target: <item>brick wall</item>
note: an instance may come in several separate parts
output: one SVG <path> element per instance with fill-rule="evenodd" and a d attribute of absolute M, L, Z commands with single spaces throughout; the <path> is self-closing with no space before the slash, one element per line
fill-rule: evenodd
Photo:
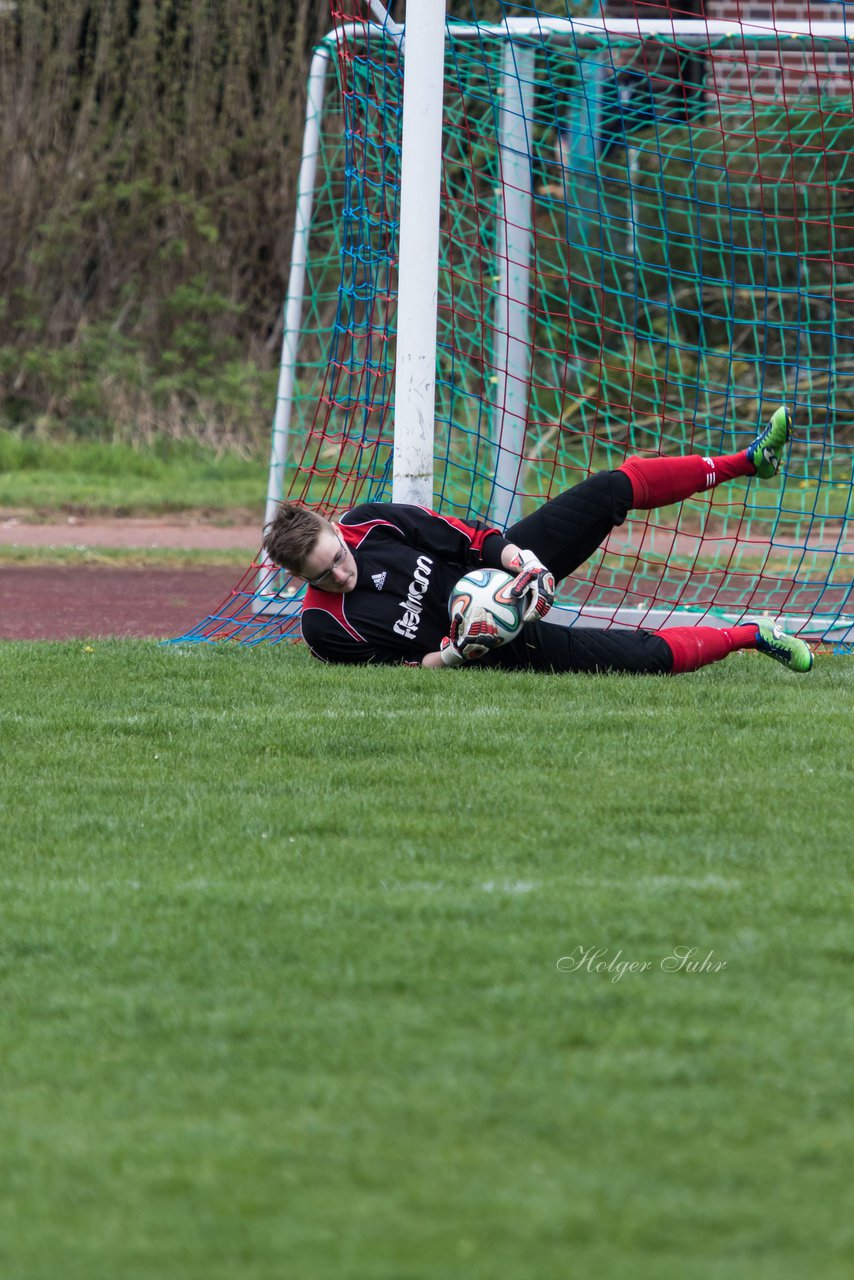
<path fill-rule="evenodd" d="M 824 3 L 813 1 L 796 3 L 792 0 L 706 0 L 706 13 L 709 18 L 732 18 L 746 22 L 763 22 L 774 21 L 779 25 L 789 21 L 842 21 L 844 8 L 848 8 L 850 18 L 854 21 L 854 3 L 846 4 L 844 0 L 830 0 Z"/>
<path fill-rule="evenodd" d="M 854 23 L 854 0 L 758 0 L 673 0 L 669 3 L 654 2 L 650 0 L 606 0 L 605 9 L 610 16 L 634 16 L 640 18 L 702 16 L 704 11 L 707 18 L 735 19 L 747 22 L 775 22 L 780 25 L 788 21 L 841 21 L 846 9 L 850 20 Z"/>
<path fill-rule="evenodd" d="M 787 101 L 817 95 L 851 97 L 854 78 L 854 44 L 836 47 L 807 39 L 792 39 L 782 44 L 718 49 L 707 59 L 706 90 L 725 109 L 742 101 L 780 99 Z M 609 16 L 648 18 L 656 17 L 730 19 L 782 28 L 790 21 L 842 21 L 846 15 L 854 31 L 854 0 L 803 0 L 799 3 L 794 0 L 674 0 L 670 3 L 653 3 L 648 0 L 608 0 L 604 8 Z M 675 81 L 682 78 L 677 62 L 647 51 L 644 61 Z"/>
<path fill-rule="evenodd" d="M 787 100 L 815 94 L 850 97 L 852 93 L 852 47 L 834 47 L 817 41 L 791 40 L 783 46 L 763 51 L 757 48 L 740 56 L 744 67 L 737 75 L 730 64 L 727 77 L 731 91 L 758 99 L 783 98 Z M 736 18 L 746 23 L 771 24 L 783 29 L 787 21 L 841 22 L 846 14 L 854 25 L 854 1 L 839 0 L 823 3 L 812 0 L 808 3 L 796 3 L 791 0 L 706 0 L 706 15 L 710 18 Z"/>

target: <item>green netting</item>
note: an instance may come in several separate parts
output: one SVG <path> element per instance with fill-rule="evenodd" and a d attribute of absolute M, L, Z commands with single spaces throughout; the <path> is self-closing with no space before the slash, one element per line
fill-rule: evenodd
<path fill-rule="evenodd" d="M 854 452 L 854 138 L 849 45 L 834 39 L 629 38 L 567 31 L 517 31 L 449 21 L 446 48 L 434 506 L 457 516 L 505 519 L 632 453 L 724 453 L 744 448 L 779 402 L 794 407 L 797 437 L 779 479 L 733 483 L 674 508 L 635 515 L 564 589 L 563 604 L 638 621 L 687 608 L 698 615 L 817 617 L 819 633 L 843 635 L 852 609 L 852 456 Z M 330 41 L 286 467 L 274 464 L 274 487 L 334 512 L 367 498 L 390 498 L 402 71 L 399 43 L 390 33 L 362 22 L 345 24 Z M 283 628 L 268 616 L 281 581 L 259 573 L 246 577 L 231 609 L 200 632 L 234 634 L 236 618 L 248 623 L 241 638 L 276 638 Z"/>

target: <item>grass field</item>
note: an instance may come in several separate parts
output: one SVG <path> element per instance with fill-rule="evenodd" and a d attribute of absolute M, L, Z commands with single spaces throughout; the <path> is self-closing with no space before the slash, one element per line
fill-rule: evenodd
<path fill-rule="evenodd" d="M 129 515 L 169 513 L 203 509 L 218 513 L 225 523 L 231 511 L 243 519 L 261 519 L 267 482 L 268 456 L 260 452 L 250 456 L 233 449 L 216 450 L 190 440 L 161 439 L 155 444 L 131 445 L 74 439 L 53 440 L 0 428 L 0 508 L 55 512 L 119 513 Z M 738 481 L 720 488 L 711 499 L 713 514 L 732 517 L 746 500 L 748 514 L 768 526 L 772 516 L 782 529 L 807 517 L 843 519 L 850 512 L 851 478 L 838 464 L 832 481 L 829 462 L 821 462 L 821 484 L 815 476 L 801 478 L 809 459 L 789 457 L 787 482 L 781 506 L 779 479 Z M 708 518 L 708 494 L 696 506 L 697 518 Z M 613 459 L 604 453 L 593 465 L 604 468 L 613 465 Z M 467 487 L 457 497 L 464 507 L 470 499 Z M 325 483 L 318 481 L 317 499 L 325 498 Z M 578 455 L 577 467 L 586 468 L 588 459 Z"/>
<path fill-rule="evenodd" d="M 161 440 L 158 446 L 134 448 L 124 444 L 93 441 L 39 439 L 0 429 L 0 507 L 48 512 L 71 512 L 136 514 L 163 513 L 210 509 L 225 519 L 232 510 L 241 516 L 261 520 L 267 474 L 267 457 L 245 457 L 234 451 L 219 451 L 188 441 Z"/>
<path fill-rule="evenodd" d="M 111 642 L 1 647 L 3 891 L 0 897 L 0 1273 L 11 1280 L 559 1280 L 845 1280 L 854 1269 L 850 1182 L 852 1139 L 852 662 L 825 658 L 802 680 L 748 653 L 689 678 L 661 680 L 322 668 L 299 649 L 194 649 Z M 678 947 L 697 948 L 695 972 L 661 965 Z"/>

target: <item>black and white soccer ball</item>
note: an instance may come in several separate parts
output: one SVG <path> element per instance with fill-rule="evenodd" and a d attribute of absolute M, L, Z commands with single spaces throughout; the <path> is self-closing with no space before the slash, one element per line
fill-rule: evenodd
<path fill-rule="evenodd" d="M 474 641 L 481 635 L 492 641 L 485 647 L 495 647 L 513 640 L 521 630 L 523 625 L 524 603 L 509 594 L 515 577 L 500 569 L 473 569 L 458 581 L 452 591 L 449 602 L 450 619 L 460 618 L 460 635 Z"/>

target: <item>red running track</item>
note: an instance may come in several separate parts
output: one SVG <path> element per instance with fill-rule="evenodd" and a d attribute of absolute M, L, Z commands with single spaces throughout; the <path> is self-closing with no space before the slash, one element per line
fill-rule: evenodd
<path fill-rule="evenodd" d="M 80 638 L 127 637 L 164 639 L 180 636 L 217 608 L 230 594 L 241 572 L 233 566 L 218 567 L 159 568 L 13 566 L 0 568 L 0 640 L 64 640 Z"/>

